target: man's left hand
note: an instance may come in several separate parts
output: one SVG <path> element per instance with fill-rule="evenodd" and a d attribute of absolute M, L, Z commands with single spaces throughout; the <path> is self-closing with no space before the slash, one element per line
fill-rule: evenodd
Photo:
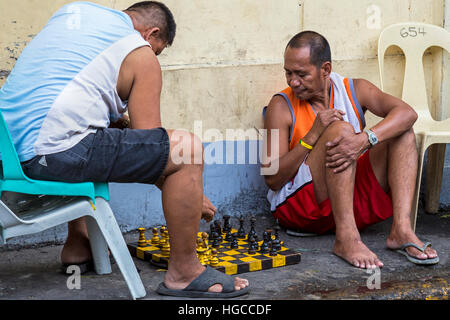
<path fill-rule="evenodd" d="M 345 170 L 354 162 L 358 160 L 361 155 L 368 147 L 368 141 L 367 134 L 361 133 L 355 136 L 348 136 L 344 135 L 337 138 L 327 143 L 326 144 L 327 151 L 326 162 L 326 167 L 333 169 L 333 173 L 339 173 Z"/>
<path fill-rule="evenodd" d="M 203 195 L 202 215 L 202 220 L 203 218 L 206 222 L 210 222 L 213 219 L 215 214 L 217 211 L 217 209 L 205 195 Z"/>

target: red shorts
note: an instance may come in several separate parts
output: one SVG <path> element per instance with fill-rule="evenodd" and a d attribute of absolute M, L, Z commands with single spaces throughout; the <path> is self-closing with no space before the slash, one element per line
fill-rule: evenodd
<path fill-rule="evenodd" d="M 330 199 L 325 200 L 317 205 L 313 184 L 312 182 L 300 189 L 293 194 L 274 211 L 273 215 L 278 221 L 281 226 L 291 229 L 298 229 L 303 231 L 321 234 L 335 229 L 335 224 Z M 391 197 L 382 189 L 377 180 L 372 168 L 369 157 L 369 152 L 367 152 L 359 158 L 357 162 L 354 193 L 354 214 L 357 228 L 361 230 L 373 224 L 383 221 L 392 216 L 393 212 Z"/>

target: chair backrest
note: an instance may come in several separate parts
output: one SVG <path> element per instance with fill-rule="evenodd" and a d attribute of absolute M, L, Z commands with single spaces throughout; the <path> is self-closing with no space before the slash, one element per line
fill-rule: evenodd
<path fill-rule="evenodd" d="M 3 179 L 14 180 L 24 180 L 26 179 L 21 166 L 15 147 L 13 143 L 7 126 L 1 111 L 0 112 L 0 151 L 2 163 L 3 171 Z"/>
<path fill-rule="evenodd" d="M 387 49 L 391 46 L 395 45 L 402 49 L 404 53 L 406 61 L 403 87 L 402 100 L 410 105 L 422 116 L 431 117 L 428 105 L 424 71 L 423 66 L 423 54 L 430 47 L 435 46 L 443 48 L 450 52 L 450 33 L 446 30 L 440 27 L 433 25 L 421 23 L 410 22 L 408 23 L 401 23 L 390 25 L 381 32 L 378 44 L 378 54 L 381 88 L 383 91 L 384 63 L 384 56 Z"/>

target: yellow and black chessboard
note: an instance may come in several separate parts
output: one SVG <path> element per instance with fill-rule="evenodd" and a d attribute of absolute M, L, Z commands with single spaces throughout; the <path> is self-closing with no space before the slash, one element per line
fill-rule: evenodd
<path fill-rule="evenodd" d="M 214 268 L 220 271 L 230 275 L 263 270 L 290 265 L 297 264 L 301 261 L 301 254 L 286 247 L 282 244 L 281 251 L 280 249 L 275 257 L 268 254 L 262 254 L 258 252 L 255 254 L 248 254 L 248 243 L 247 238 L 238 240 L 238 248 L 234 249 L 230 249 L 230 243 L 224 240 L 217 249 L 218 253 L 219 264 Z M 136 257 L 139 259 L 147 261 L 161 268 L 168 268 L 169 259 L 162 256 L 161 251 L 158 247 L 151 246 L 150 241 L 147 247 L 139 247 L 136 242 L 128 244 L 128 248 L 132 256 Z M 260 246 L 263 241 L 259 241 Z M 236 233 L 236 230 L 231 231 Z"/>

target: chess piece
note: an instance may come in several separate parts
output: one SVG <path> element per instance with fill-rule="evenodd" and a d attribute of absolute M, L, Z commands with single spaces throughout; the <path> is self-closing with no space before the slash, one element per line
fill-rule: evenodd
<path fill-rule="evenodd" d="M 239 219 L 240 226 L 237 234 L 239 239 L 245 239 L 246 235 L 244 227 L 244 218 L 241 216 Z"/>
<path fill-rule="evenodd" d="M 221 238 L 215 230 L 213 233 L 213 241 L 212 246 L 213 248 L 217 248 L 221 245 L 220 244 L 219 238 Z"/>
<path fill-rule="evenodd" d="M 266 230 L 263 234 L 263 241 L 261 246 L 260 251 L 262 254 L 266 254 L 269 253 L 268 236 L 268 234 Z"/>
<path fill-rule="evenodd" d="M 214 223 L 216 231 L 219 235 L 221 235 L 223 231 L 222 230 L 220 222 L 221 221 L 215 220 Z"/>
<path fill-rule="evenodd" d="M 238 239 L 237 233 L 234 233 L 232 239 L 232 241 L 230 245 L 230 249 L 237 249 L 239 247 L 238 242 L 237 238 Z"/>
<path fill-rule="evenodd" d="M 248 237 L 256 235 L 255 227 L 256 219 L 253 215 L 250 220 L 251 224 L 251 228 L 249 232 Z"/>
<path fill-rule="evenodd" d="M 223 216 L 224 222 L 223 232 L 226 233 L 229 231 L 233 230 L 232 229 L 230 222 L 230 217 L 229 215 L 225 215 Z"/>
<path fill-rule="evenodd" d="M 147 242 L 145 236 L 145 228 L 138 228 L 139 233 L 138 246 L 139 247 L 145 247 L 147 246 Z"/>
<path fill-rule="evenodd" d="M 209 263 L 211 267 L 217 267 L 219 263 L 219 258 L 218 260 L 217 253 L 218 255 L 217 249 L 213 248 L 211 251 L 211 256 L 209 260 Z"/>
<path fill-rule="evenodd" d="M 170 243 L 168 237 L 168 232 L 166 229 L 163 233 L 163 237 L 165 241 L 164 241 L 162 246 L 161 247 L 161 253 L 162 257 L 169 258 L 170 256 Z"/>
<path fill-rule="evenodd" d="M 202 238 L 203 244 L 205 248 L 208 248 L 209 244 L 208 238 L 208 234 L 206 232 L 202 232 Z"/>
<path fill-rule="evenodd" d="M 205 254 L 206 250 L 206 249 L 201 246 L 197 248 L 197 255 L 200 263 L 204 266 L 208 264 L 207 258 Z"/>
<path fill-rule="evenodd" d="M 215 227 L 213 223 L 210 223 L 210 230 L 209 237 L 209 241 L 212 243 L 214 239 L 213 234 L 215 230 Z"/>
<path fill-rule="evenodd" d="M 233 238 L 231 234 L 231 229 L 226 232 L 225 241 L 230 242 L 234 239 Z"/>
<path fill-rule="evenodd" d="M 158 235 L 158 230 L 157 228 L 153 228 L 152 230 L 153 236 L 151 240 L 151 245 L 153 246 L 157 246 L 155 247 L 159 246 L 160 240 L 159 236 Z"/>
<path fill-rule="evenodd" d="M 270 243 L 270 256 L 277 256 L 278 254 L 275 246 L 272 240 Z"/>
<path fill-rule="evenodd" d="M 256 251 L 255 249 L 255 240 L 253 237 L 250 241 L 248 252 L 248 254 L 256 254 L 257 249 Z"/>
<path fill-rule="evenodd" d="M 279 227 L 277 226 L 273 229 L 275 229 L 275 239 L 273 241 L 275 248 L 277 251 L 281 250 L 281 243 L 279 237 Z"/>

